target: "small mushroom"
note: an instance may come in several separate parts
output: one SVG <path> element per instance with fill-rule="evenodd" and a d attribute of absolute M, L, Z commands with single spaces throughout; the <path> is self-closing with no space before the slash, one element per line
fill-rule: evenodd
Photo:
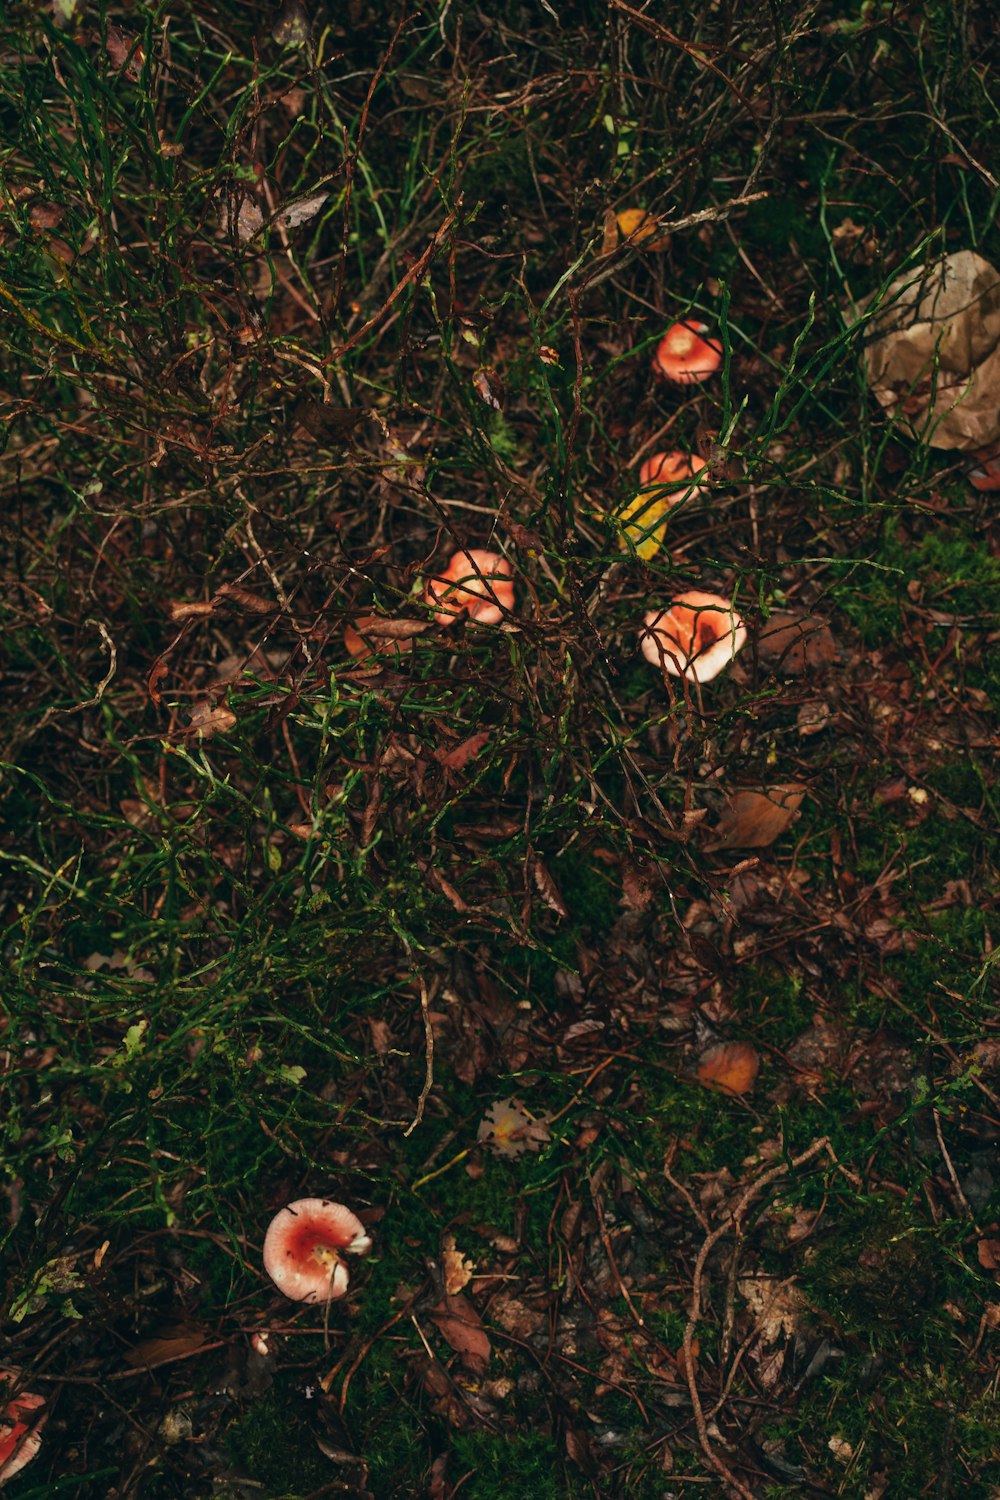
<path fill-rule="evenodd" d="M 633 549 L 642 560 L 650 559 L 663 546 L 666 516 L 675 505 L 701 492 L 706 487 L 695 478 L 707 467 L 701 458 L 676 451 L 655 453 L 643 463 L 639 472 L 640 490 L 617 510 L 614 517 L 621 530 L 619 545 L 624 552 Z"/>
<path fill-rule="evenodd" d="M 699 457 L 673 450 L 668 452 L 659 452 L 644 460 L 639 471 L 639 482 L 642 487 L 655 486 L 667 486 L 676 487 L 679 499 L 682 485 L 684 494 L 696 493 L 705 486 L 701 483 L 690 483 L 706 469 L 706 462 Z"/>
<path fill-rule="evenodd" d="M 47 1418 L 45 1398 L 23 1390 L 9 1399 L 0 1411 L 0 1486 L 4 1485 L 36 1456 L 41 1443 L 41 1430 Z M 0 1369 L 0 1385 L 16 1382 L 17 1372 L 10 1369 Z"/>
<path fill-rule="evenodd" d="M 470 619 L 486 624 L 499 624 L 513 608 L 514 599 L 513 570 L 511 564 L 501 554 L 485 549 L 454 552 L 444 572 L 428 579 L 425 594 L 425 603 L 435 607 L 435 619 L 438 624 L 446 625 L 463 612 L 467 612 Z"/>
<path fill-rule="evenodd" d="M 675 383 L 689 384 L 706 379 L 718 370 L 722 362 L 722 346 L 717 340 L 701 337 L 708 332 L 707 325 L 700 323 L 678 322 L 669 329 L 658 344 L 653 359 L 653 372 L 659 377 Z"/>
<path fill-rule="evenodd" d="M 346 1294 L 349 1277 L 344 1255 L 362 1256 L 368 1252 L 371 1242 L 361 1221 L 344 1205 L 326 1199 L 306 1198 L 294 1202 L 281 1209 L 268 1227 L 263 1248 L 264 1269 L 279 1289 L 292 1300 L 314 1303 L 335 1300 Z"/>
<path fill-rule="evenodd" d="M 703 684 L 710 681 L 727 667 L 746 643 L 747 631 L 732 602 L 720 596 L 699 591 L 689 591 L 674 598 L 666 609 L 647 611 L 640 639 L 642 654 L 652 665 L 661 667 L 670 674 Z"/>

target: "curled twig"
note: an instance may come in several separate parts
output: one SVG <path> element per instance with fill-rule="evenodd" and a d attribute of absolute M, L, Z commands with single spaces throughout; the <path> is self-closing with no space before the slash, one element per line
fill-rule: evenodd
<path fill-rule="evenodd" d="M 729 1469 L 713 1448 L 707 1429 L 707 1422 L 698 1391 L 693 1367 L 693 1338 L 701 1316 L 701 1295 L 704 1267 L 713 1248 L 730 1229 L 739 1235 L 744 1214 L 755 1198 L 769 1185 L 790 1170 L 796 1169 L 829 1147 L 828 1137 L 822 1137 L 788 1163 L 781 1163 L 767 1170 L 747 1187 L 731 1215 L 707 1235 L 698 1254 L 694 1271 L 690 1309 L 683 1342 L 685 1371 L 701 1448 L 712 1467 L 741 1500 L 754 1500 L 754 1496 Z"/>

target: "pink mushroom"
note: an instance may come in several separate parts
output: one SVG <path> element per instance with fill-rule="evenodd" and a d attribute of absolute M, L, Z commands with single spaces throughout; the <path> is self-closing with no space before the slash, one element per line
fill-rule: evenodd
<path fill-rule="evenodd" d="M 710 681 L 728 666 L 746 642 L 747 631 L 732 602 L 720 596 L 699 591 L 689 591 L 674 598 L 666 609 L 647 612 L 640 640 L 642 653 L 649 662 L 664 669 L 670 674 L 703 684 Z"/>
<path fill-rule="evenodd" d="M 707 325 L 699 323 L 678 322 L 671 327 L 659 342 L 653 357 L 653 374 L 669 381 L 682 384 L 690 384 L 707 378 L 718 370 L 722 361 L 722 346 L 717 340 L 702 337 L 707 331 Z"/>
<path fill-rule="evenodd" d="M 513 570 L 511 564 L 501 554 L 485 549 L 455 552 L 443 573 L 427 579 L 425 602 L 436 607 L 435 619 L 438 624 L 445 625 L 466 610 L 470 618 L 485 624 L 499 624 L 513 608 L 514 599 Z"/>
<path fill-rule="evenodd" d="M 698 491 L 703 485 L 694 482 L 706 467 L 705 461 L 699 457 L 674 450 L 654 454 L 643 462 L 639 471 L 639 483 L 644 488 L 658 485 L 685 486 L 685 493 Z"/>
<path fill-rule="evenodd" d="M 268 1227 L 263 1248 L 264 1269 L 281 1291 L 292 1300 L 314 1303 L 335 1300 L 346 1294 L 349 1278 L 343 1255 L 365 1255 L 371 1242 L 361 1221 L 345 1206 L 327 1199 L 305 1198 L 294 1202 L 281 1209 Z"/>
<path fill-rule="evenodd" d="M 4 1485 L 36 1456 L 41 1443 L 41 1431 L 48 1414 L 42 1410 L 46 1406 L 45 1398 L 29 1392 L 21 1392 L 8 1400 L 0 1412 L 0 1486 Z M 18 1373 L 9 1369 L 0 1369 L 0 1383 L 15 1382 Z"/>

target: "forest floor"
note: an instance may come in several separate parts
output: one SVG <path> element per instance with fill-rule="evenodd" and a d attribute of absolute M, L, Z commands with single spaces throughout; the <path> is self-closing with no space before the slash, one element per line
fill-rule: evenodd
<path fill-rule="evenodd" d="M 11 1497 L 546 1500 L 550 1497 L 995 1500 L 1000 1494 L 1000 1030 L 995 981 L 1000 578 L 996 498 L 969 485 L 970 454 L 931 446 L 875 401 L 865 373 L 863 300 L 948 251 L 974 250 L 1000 266 L 996 20 L 987 3 L 808 0 L 661 7 L 623 0 L 288 4 L 38 0 L 7 5 L 0 27 L 0 279 L 4 454 L 0 479 L 3 1369 L 46 1402 L 39 1454 L 8 1484 Z M 373 1240 L 343 1299 L 321 1307 L 287 1301 L 262 1271 L 262 1238 L 275 1211 L 301 1197 L 332 1197 L 357 1211 Z M 748 643 L 714 682 L 691 684 L 642 658 L 642 617 L 692 587 L 734 600 Z M 434 620 L 425 581 L 462 548 L 504 554 L 515 598 L 498 623 Z M 642 461 L 666 447 L 704 458 L 708 483 L 644 539 L 626 523 Z M 720 371 L 686 386 L 653 378 L 657 341 L 678 320 L 703 323 L 724 352 Z M 353 656 L 344 629 L 372 613 L 384 621 Z M 622 233 L 626 210 L 653 215 L 656 234 Z"/>

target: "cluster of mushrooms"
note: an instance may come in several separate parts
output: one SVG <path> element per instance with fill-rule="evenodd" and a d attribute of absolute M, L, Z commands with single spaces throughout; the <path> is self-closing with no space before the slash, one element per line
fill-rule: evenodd
<path fill-rule="evenodd" d="M 293 1300 L 312 1303 L 333 1301 L 345 1295 L 349 1281 L 349 1258 L 365 1255 L 372 1244 L 362 1222 L 345 1206 L 327 1199 L 305 1198 L 289 1204 L 274 1217 L 266 1233 L 263 1254 L 264 1268 L 280 1291 Z M 675 596 L 665 608 L 647 612 L 639 644 L 646 659 L 670 673 L 701 684 L 710 681 L 729 664 L 746 641 L 746 629 L 730 601 L 716 594 L 693 590 Z M 426 580 L 424 599 L 438 625 L 446 626 L 463 614 L 479 624 L 498 625 L 514 610 L 513 566 L 503 555 L 488 549 L 456 550 L 443 570 Z M 705 325 L 680 322 L 671 327 L 657 346 L 652 366 L 656 377 L 682 385 L 702 380 L 719 370 L 723 356 L 719 342 L 706 337 Z M 697 476 L 705 466 L 701 459 L 676 452 L 661 452 L 646 460 L 640 471 L 639 500 L 650 496 L 663 511 L 697 490 Z M 345 643 L 350 654 L 359 658 L 380 650 L 400 654 L 411 644 L 406 633 L 385 637 L 376 616 L 362 616 L 345 629 Z"/>
<path fill-rule="evenodd" d="M 746 642 L 747 632 L 731 601 L 713 593 L 693 590 L 676 595 L 664 608 L 647 611 L 639 640 L 643 657 L 671 675 L 704 685 L 720 674 Z M 514 610 L 513 566 L 501 553 L 486 549 L 456 550 L 444 570 L 427 579 L 423 598 L 437 624 L 446 626 L 464 614 L 472 622 L 497 626 Z M 700 493 L 705 485 L 698 478 L 707 465 L 697 456 L 673 451 L 656 453 L 644 461 L 639 472 L 640 489 L 627 508 L 624 535 L 639 539 L 635 549 L 642 558 L 657 550 L 667 513 L 673 506 Z M 683 386 L 704 380 L 716 372 L 722 363 L 722 348 L 703 324 L 682 321 L 673 325 L 658 343 L 653 360 L 654 377 Z M 345 630 L 345 646 L 357 658 L 381 652 L 400 655 L 412 645 L 406 633 L 388 635 L 378 616 L 362 616 Z"/>

